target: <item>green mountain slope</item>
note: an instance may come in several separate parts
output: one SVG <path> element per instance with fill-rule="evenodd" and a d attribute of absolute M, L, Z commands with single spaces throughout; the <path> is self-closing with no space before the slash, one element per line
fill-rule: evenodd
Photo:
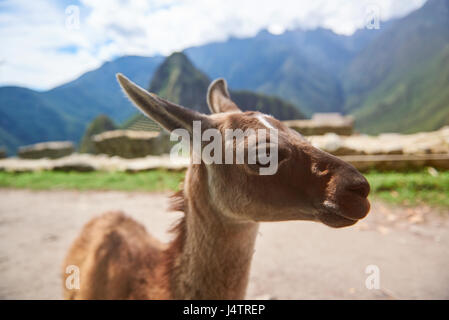
<path fill-rule="evenodd" d="M 222 77 L 227 79 L 231 87 L 238 89 L 246 89 L 276 95 L 301 107 L 301 111 L 309 115 L 316 112 L 340 111 L 344 103 L 344 96 L 340 79 L 341 74 L 351 60 L 362 48 L 382 31 L 362 30 L 357 31 L 353 36 L 338 35 L 328 30 L 320 28 L 314 30 L 298 30 L 287 31 L 280 35 L 273 35 L 266 31 L 262 31 L 254 37 L 241 39 L 232 38 L 224 42 L 213 43 L 197 47 L 189 48 L 184 51 L 196 66 L 213 78 Z"/>
<path fill-rule="evenodd" d="M 365 98 L 366 100 L 362 107 L 354 111 L 358 127 L 365 132 L 369 133 L 392 132 L 390 131 L 408 133 L 433 130 L 449 124 L 449 45 L 444 50 L 431 59 L 413 67 L 407 72 L 400 76 L 392 74 Z"/>
<path fill-rule="evenodd" d="M 448 94 L 449 82 L 449 62 L 448 58 L 449 42 L 449 0 L 430 0 L 420 9 L 401 19 L 395 21 L 378 37 L 369 44 L 352 62 L 348 68 L 345 79 L 346 102 L 344 111 L 353 113 L 356 118 L 356 124 L 361 131 L 369 133 L 378 133 L 387 131 L 410 132 L 436 129 L 448 123 L 449 109 L 449 98 Z"/>
<path fill-rule="evenodd" d="M 92 136 L 99 134 L 103 132 L 117 129 L 117 127 L 111 119 L 105 115 L 100 115 L 94 119 L 88 126 L 84 134 L 79 147 L 79 152 L 84 153 L 96 153 L 96 149 L 92 140 Z"/>
<path fill-rule="evenodd" d="M 244 111 L 252 110 L 257 111 L 274 116 L 276 118 L 281 120 L 304 119 L 305 117 L 299 110 L 297 107 L 290 103 L 275 96 L 273 96 L 241 90 L 238 91 L 230 90 L 230 93 L 233 101 Z"/>
<path fill-rule="evenodd" d="M 164 98 L 176 103 L 207 114 L 210 113 L 206 100 L 207 89 L 211 81 L 204 73 L 197 69 L 183 53 L 172 53 L 160 66 L 155 73 L 149 87 L 149 91 L 157 94 Z M 232 91 L 231 89 L 230 93 L 234 101 L 244 110 L 256 110 L 261 112 L 270 114 L 282 120 L 287 119 L 302 119 L 304 117 L 297 107 L 276 97 L 259 94 L 247 91 Z M 128 128 L 154 130 L 154 125 L 151 120 L 145 120 L 144 116 L 140 114 L 136 114 L 127 121 L 123 127 Z"/>
<path fill-rule="evenodd" d="M 242 39 L 232 38 L 224 42 L 209 44 L 184 50 L 185 55 L 175 53 L 170 59 L 129 56 L 116 59 L 68 83 L 48 91 L 41 92 L 19 87 L 0 87 L 0 147 L 5 146 L 9 154 L 14 154 L 18 146 L 49 140 L 66 140 L 79 141 L 88 123 L 100 114 L 105 114 L 118 124 L 135 114 L 135 109 L 121 92 L 114 75 L 120 71 L 141 86 L 147 87 L 152 78 L 150 89 L 168 99 L 203 112 L 208 112 L 205 97 L 210 78 L 224 77 L 232 89 L 252 91 L 231 91 L 232 97 L 240 106 L 256 108 L 282 119 L 300 118 L 315 112 L 341 112 L 355 114 L 358 131 L 372 133 L 387 131 L 412 132 L 437 129 L 449 122 L 449 52 L 449 0 L 429 0 L 423 7 L 402 18 L 382 23 L 380 30 L 360 30 L 351 36 L 342 36 L 325 29 L 288 31 L 278 36 L 262 31 L 254 37 Z M 139 116 L 129 121 L 139 128 Z M 265 96 L 271 94 L 283 99 Z"/>
<path fill-rule="evenodd" d="M 207 89 L 211 81 L 206 75 L 195 67 L 184 53 L 174 53 L 165 60 L 157 70 L 154 75 L 149 87 L 149 91 L 157 94 L 171 101 L 204 113 L 210 113 L 206 100 Z M 230 92 L 234 101 L 245 110 L 257 110 L 265 113 L 269 113 L 281 119 L 300 119 L 304 117 L 297 107 L 278 98 L 254 93 L 247 91 L 231 91 Z"/>
<path fill-rule="evenodd" d="M 157 94 L 164 98 L 176 103 L 204 113 L 209 113 L 206 101 L 206 93 L 210 81 L 207 76 L 195 67 L 183 53 L 174 53 L 166 58 L 156 71 L 149 86 L 149 91 Z"/>
<path fill-rule="evenodd" d="M 146 85 L 151 78 L 156 69 L 163 60 L 162 56 L 153 58 L 133 56 L 125 56 L 105 63 L 98 69 L 86 73 L 76 80 L 63 85 L 44 93 L 51 98 L 53 103 L 63 110 L 82 119 L 86 123 L 92 120 L 99 114 L 106 114 L 116 121 L 122 121 L 131 115 L 135 111 L 126 103 L 127 99 L 120 89 L 115 77 L 116 73 L 122 72 L 128 75 L 130 79 L 141 85 Z"/>
<path fill-rule="evenodd" d="M 5 146 L 9 154 L 14 154 L 19 146 L 50 140 L 66 140 L 79 141 L 88 123 L 100 114 L 106 114 L 116 121 L 122 121 L 134 113 L 135 109 L 129 105 L 128 101 L 118 85 L 114 75 L 118 72 L 124 72 L 134 81 L 143 86 L 147 84 L 156 68 L 162 61 L 163 57 L 144 57 L 126 56 L 107 63 L 97 69 L 86 73 L 77 79 L 73 81 L 45 92 L 39 92 L 25 88 L 17 87 L 0 87 L 0 146 Z"/>
<path fill-rule="evenodd" d="M 1 87 L 0 92 L 0 144 L 6 147 L 9 154 L 14 154 L 18 146 L 48 140 L 62 140 L 74 138 L 77 132 L 83 130 L 84 125 L 83 122 L 73 118 L 69 114 L 51 106 L 46 97 L 42 93 L 24 88 L 16 87 Z"/>

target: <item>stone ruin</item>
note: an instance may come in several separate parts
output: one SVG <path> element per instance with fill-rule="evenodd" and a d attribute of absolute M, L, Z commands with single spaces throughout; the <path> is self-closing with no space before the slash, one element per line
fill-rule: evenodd
<path fill-rule="evenodd" d="M 74 148 L 72 142 L 48 142 L 19 148 L 19 158 L 9 158 L 0 160 L 0 170 L 15 171 L 56 170 L 71 171 L 114 170 L 135 172 L 149 170 L 157 168 L 178 169 L 186 168 L 189 162 L 187 157 L 178 163 L 173 163 L 168 154 L 176 141 L 169 141 L 169 134 L 164 131 L 113 130 L 96 135 L 92 138 L 99 155 L 85 155 L 73 154 Z M 360 134 L 347 135 L 348 130 L 340 135 L 334 132 L 327 132 L 317 135 L 305 135 L 311 144 L 352 164 L 361 171 L 366 171 L 371 169 L 382 170 L 400 170 L 417 169 L 428 166 L 443 170 L 449 170 L 449 125 L 436 131 L 407 134 L 387 133 L 376 136 L 371 136 Z M 318 132 L 322 132 L 326 127 L 322 126 Z M 314 119 L 320 121 L 320 115 Z"/>
<path fill-rule="evenodd" d="M 73 143 L 69 141 L 54 141 L 52 142 L 44 142 L 26 146 L 20 147 L 18 151 L 18 157 L 24 159 L 35 159 L 46 158 L 55 159 L 64 157 L 72 154 L 75 150 Z"/>
<path fill-rule="evenodd" d="M 323 135 L 306 137 L 313 145 L 325 151 L 338 156 L 349 155 L 417 155 L 440 154 L 449 154 L 449 125 L 436 131 L 410 134 L 387 133 L 376 136 L 362 135 L 363 134 L 348 136 L 340 136 L 334 133 L 328 133 Z"/>
<path fill-rule="evenodd" d="M 334 133 L 328 133 L 324 135 L 306 137 L 314 146 L 339 157 L 344 160 L 351 163 L 358 169 L 362 171 L 366 171 L 370 169 L 383 170 L 399 170 L 417 169 L 428 166 L 444 170 L 449 170 L 449 125 L 436 131 L 415 133 L 406 135 L 394 133 L 387 133 L 376 136 L 361 135 L 343 136 L 339 136 Z"/>
<path fill-rule="evenodd" d="M 328 133 L 334 133 L 339 135 L 348 136 L 353 134 L 354 118 L 351 116 L 344 116 L 339 113 L 315 113 L 310 120 L 293 120 L 283 121 L 287 126 L 299 132 L 303 135 L 307 136 L 322 135 Z"/>
<path fill-rule="evenodd" d="M 118 130 L 109 131 L 93 136 L 94 146 L 98 153 L 113 156 L 118 156 L 124 158 L 139 158 L 151 155 L 161 155 L 165 153 L 169 153 L 171 148 L 175 142 L 171 142 L 169 139 L 169 134 L 164 131 L 157 132 L 153 131 Z"/>

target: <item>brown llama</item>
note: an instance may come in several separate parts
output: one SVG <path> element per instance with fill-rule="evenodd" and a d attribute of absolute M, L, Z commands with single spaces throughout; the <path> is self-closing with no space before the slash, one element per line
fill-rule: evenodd
<path fill-rule="evenodd" d="M 117 78 L 124 91 L 138 108 L 169 131 L 180 128 L 192 133 L 193 121 L 200 121 L 202 129 L 216 128 L 224 135 L 225 129 L 261 129 L 274 128 L 278 130 L 278 169 L 274 175 L 260 175 L 258 169 L 264 165 L 259 162 L 251 165 L 248 160 L 241 164 L 191 163 L 186 173 L 183 190 L 175 195 L 172 210 L 184 211 L 184 216 L 173 230 L 176 236 L 170 244 L 163 244 L 148 234 L 141 224 L 119 212 L 109 212 L 93 219 L 85 225 L 81 233 L 72 246 L 65 260 L 63 276 L 65 285 L 65 267 L 69 265 L 78 266 L 80 271 L 80 289 L 74 290 L 64 289 L 65 298 L 72 299 L 244 299 L 259 222 L 297 220 L 317 221 L 336 228 L 350 226 L 366 216 L 370 207 L 367 197 L 370 189 L 367 181 L 353 166 L 311 145 L 299 134 L 272 117 L 258 112 L 242 112 L 230 98 L 225 81 L 221 79 L 215 80 L 209 87 L 207 101 L 212 114 L 205 115 L 172 103 L 142 89 L 119 73 Z M 251 143 L 246 138 L 245 149 Z"/>

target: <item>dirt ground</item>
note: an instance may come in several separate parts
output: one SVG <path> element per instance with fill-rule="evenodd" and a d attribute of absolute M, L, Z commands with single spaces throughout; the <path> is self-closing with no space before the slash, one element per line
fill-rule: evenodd
<path fill-rule="evenodd" d="M 344 229 L 333 229 L 313 222 L 287 222 L 262 224 L 256 246 L 247 298 L 274 299 L 449 299 L 449 214 L 424 207 L 410 209 L 388 206 L 380 202 L 374 202 L 370 215 L 356 226 Z M 146 226 L 149 231 L 164 241 L 168 241 L 171 236 L 165 232 L 180 215 L 165 212 L 168 202 L 166 193 L 149 193 L 53 191 L 35 191 L 0 189 L 0 299 L 60 299 L 62 295 L 60 271 L 63 258 L 69 246 L 85 222 L 94 216 L 108 210 L 123 210 Z M 369 264 L 379 267 L 380 289 L 367 289 L 365 282 L 369 274 L 364 272 Z"/>

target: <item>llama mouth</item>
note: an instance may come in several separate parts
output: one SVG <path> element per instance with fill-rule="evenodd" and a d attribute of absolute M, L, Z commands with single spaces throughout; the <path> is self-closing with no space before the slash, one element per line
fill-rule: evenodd
<path fill-rule="evenodd" d="M 370 203 L 366 197 L 361 197 L 356 201 L 352 201 L 341 205 L 337 204 L 337 202 L 329 200 L 325 200 L 322 204 L 318 210 L 318 219 L 322 222 L 331 226 L 335 225 L 339 228 L 339 225 L 345 226 L 349 226 L 354 224 L 361 219 L 363 219 L 369 213 L 370 209 Z"/>
<path fill-rule="evenodd" d="M 351 226 L 358 222 L 360 220 L 358 219 L 352 219 L 344 216 L 340 214 L 334 210 L 325 209 L 318 212 L 317 219 L 328 226 L 335 228 L 339 228 Z"/>

